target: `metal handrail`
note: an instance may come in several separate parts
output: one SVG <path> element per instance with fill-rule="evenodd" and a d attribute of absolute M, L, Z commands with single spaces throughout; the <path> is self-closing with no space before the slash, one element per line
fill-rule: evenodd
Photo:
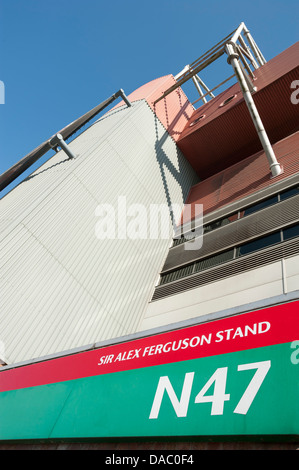
<path fill-rule="evenodd" d="M 211 93 L 226 83 L 233 78 L 235 78 L 235 74 L 233 74 L 219 84 L 217 85 L 208 92 L 204 94 L 199 98 L 193 102 L 192 101 L 192 105 L 197 103 L 199 101 L 205 98 L 206 96 L 211 95 Z"/>
<path fill-rule="evenodd" d="M 204 84 L 197 74 L 226 53 L 226 48 L 227 44 L 231 44 L 235 47 L 238 47 L 240 52 L 241 52 L 240 57 L 249 75 L 253 78 L 253 73 L 250 68 L 250 64 L 255 69 L 266 63 L 265 59 L 250 33 L 244 22 L 242 22 L 237 28 L 189 65 L 185 66 L 184 69 L 175 76 L 176 83 L 165 91 L 155 102 L 155 104 L 164 98 L 170 93 L 182 85 L 189 80 L 192 79 L 200 97 L 196 102 L 201 101 L 205 102 L 205 97 L 209 95 L 213 98 L 208 87 L 204 87 L 207 92 L 205 95 L 199 87 Z M 216 86 L 214 89 L 218 88 L 220 86 Z M 249 62 L 249 65 L 246 60 L 246 58 Z"/>
<path fill-rule="evenodd" d="M 250 65 L 255 69 L 265 64 L 265 59 L 246 26 L 243 21 L 238 28 L 191 64 L 186 66 L 175 78 L 177 80 L 176 84 L 166 90 L 155 102 L 155 104 L 164 98 L 191 78 L 192 79 L 198 91 L 200 98 L 192 103 L 193 104 L 199 101 L 206 103 L 206 98 L 208 95 L 213 99 L 212 92 L 233 77 L 228 78 L 211 90 L 198 78 L 197 73 L 209 65 L 225 53 L 227 54 L 227 61 L 233 68 L 234 74 L 238 81 L 249 112 L 268 160 L 272 176 L 273 177 L 280 175 L 283 171 L 276 158 L 271 144 L 265 130 L 252 96 L 256 89 L 253 83 L 254 78 L 254 74 L 250 67 Z M 207 93 L 202 92 L 200 85 L 204 86 Z M 245 37 L 247 41 L 249 45 L 246 44 Z"/>
<path fill-rule="evenodd" d="M 0 176 L 0 192 L 4 189 L 19 176 L 50 150 L 52 149 L 57 150 L 58 146 L 62 148 L 70 158 L 74 158 L 74 156 L 64 141 L 69 138 L 115 100 L 120 96 L 128 106 L 132 106 L 122 89 L 120 89 L 106 100 L 101 103 L 56 133 L 54 135 L 37 147 Z"/>

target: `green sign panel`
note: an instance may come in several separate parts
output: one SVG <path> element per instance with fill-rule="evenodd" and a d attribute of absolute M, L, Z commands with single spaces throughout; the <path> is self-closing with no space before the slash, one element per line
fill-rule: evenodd
<path fill-rule="evenodd" d="M 271 309 L 265 309 L 259 322 L 259 312 L 252 312 L 251 317 L 245 315 L 215 322 L 128 343 L 113 346 L 80 355 L 75 355 L 38 364 L 1 372 L 0 377 L 7 377 L 2 383 L 0 415 L 0 439 L 49 439 L 181 436 L 236 436 L 265 435 L 299 435 L 299 341 L 294 340 L 271 345 L 281 327 L 281 318 Z M 86 360 L 95 361 L 97 373 L 91 373 L 91 367 L 84 376 L 82 372 Z M 63 372 L 75 375 L 64 380 L 57 380 Z M 217 348 L 222 348 L 223 354 L 216 354 Z M 68 368 L 69 364 L 73 364 L 73 372 Z M 254 341 L 259 347 L 251 348 Z M 144 367 L 144 361 L 149 361 L 149 365 Z"/>

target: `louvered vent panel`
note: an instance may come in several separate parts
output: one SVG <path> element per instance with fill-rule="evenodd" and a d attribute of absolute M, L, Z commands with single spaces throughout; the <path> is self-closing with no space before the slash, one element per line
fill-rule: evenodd
<path fill-rule="evenodd" d="M 218 252 L 228 249 L 228 248 L 245 242 L 252 238 L 261 236 L 276 229 L 298 221 L 299 219 L 299 195 L 280 202 L 251 215 L 208 233 L 203 236 L 203 244 L 201 250 L 186 250 L 184 244 L 171 248 L 163 268 L 162 273 L 175 268 L 181 265 L 192 262 Z"/>
<path fill-rule="evenodd" d="M 289 257 L 299 253 L 299 238 L 293 239 L 295 240 L 288 241 L 264 250 L 256 252 L 219 266 L 174 282 L 156 287 L 152 300 L 156 300 L 188 290 L 199 286 L 217 281 L 221 279 L 233 276 L 259 267 L 263 265 L 269 264 L 283 258 Z"/>

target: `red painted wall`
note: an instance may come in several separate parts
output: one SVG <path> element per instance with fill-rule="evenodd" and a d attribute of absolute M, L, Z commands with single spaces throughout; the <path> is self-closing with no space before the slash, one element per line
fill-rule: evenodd
<path fill-rule="evenodd" d="M 206 214 L 247 196 L 272 185 L 298 172 L 299 170 L 299 131 L 273 145 L 274 151 L 279 162 L 283 167 L 283 173 L 272 179 L 267 158 L 263 151 L 257 153 L 193 186 L 190 191 L 186 203 L 192 205 L 199 204 L 203 204 L 203 212 Z"/>

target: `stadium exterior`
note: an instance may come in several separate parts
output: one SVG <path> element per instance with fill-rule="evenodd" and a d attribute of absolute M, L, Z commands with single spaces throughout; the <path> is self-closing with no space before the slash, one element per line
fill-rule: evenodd
<path fill-rule="evenodd" d="M 175 77 L 171 74 L 152 81 L 127 96 L 120 91 L 47 140 L 0 177 L 1 190 L 52 148 L 57 152 L 1 199 L 1 288 L 0 449 L 23 446 L 55 448 L 143 449 L 169 449 L 252 448 L 296 449 L 299 442 L 299 120 L 299 42 L 267 62 L 244 23 Z M 227 86 L 228 78 L 210 90 L 198 75 L 224 55 L 233 85 Z M 192 104 L 182 87 L 192 80 L 200 97 Z M 90 125 L 90 120 L 119 97 L 123 99 Z M 88 122 L 88 128 L 74 136 Z"/>

